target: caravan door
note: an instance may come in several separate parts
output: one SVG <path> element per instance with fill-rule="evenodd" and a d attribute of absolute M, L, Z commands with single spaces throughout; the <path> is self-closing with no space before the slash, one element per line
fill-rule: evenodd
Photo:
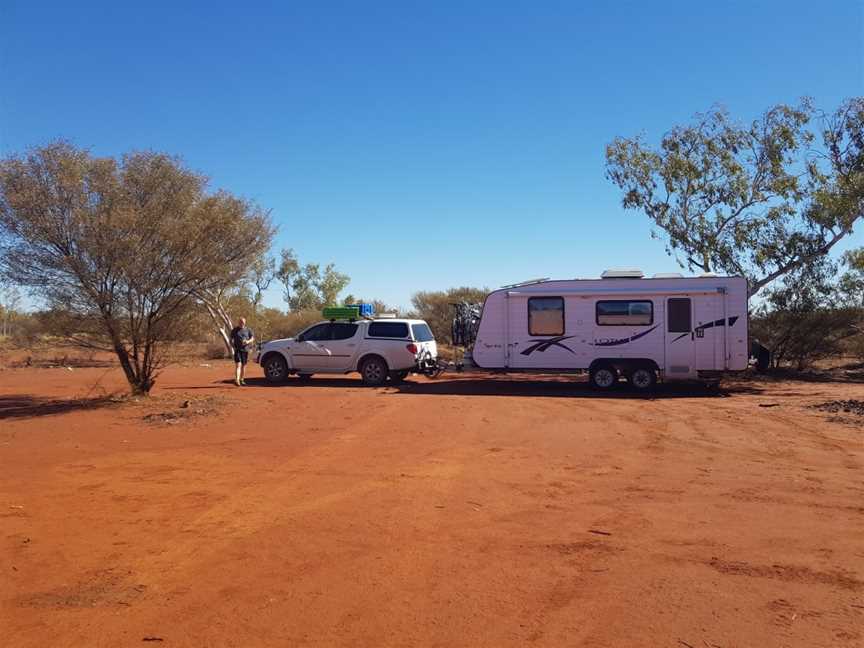
<path fill-rule="evenodd" d="M 696 376 L 694 364 L 695 356 L 694 351 L 695 337 L 692 325 L 693 321 L 693 305 L 691 297 L 669 297 L 666 301 L 665 375 L 667 379 L 684 379 L 691 378 Z"/>

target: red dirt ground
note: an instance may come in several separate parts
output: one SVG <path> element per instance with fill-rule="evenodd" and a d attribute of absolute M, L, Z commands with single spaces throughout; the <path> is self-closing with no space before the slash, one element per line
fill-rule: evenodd
<path fill-rule="evenodd" d="M 804 406 L 835 398 L 864 398 L 864 384 L 740 382 L 718 397 L 696 388 L 664 388 L 651 400 L 623 392 L 601 397 L 567 378 L 419 378 L 399 388 L 365 389 L 354 379 L 320 379 L 271 388 L 258 378 L 242 390 L 225 383 L 227 363 L 167 369 L 150 401 L 118 403 L 85 399 L 123 386 L 114 368 L 25 368 L 0 371 L 0 633 L 4 646 L 370 646 L 667 646 L 673 648 L 864 645 L 864 437 L 861 418 L 837 417 Z"/>

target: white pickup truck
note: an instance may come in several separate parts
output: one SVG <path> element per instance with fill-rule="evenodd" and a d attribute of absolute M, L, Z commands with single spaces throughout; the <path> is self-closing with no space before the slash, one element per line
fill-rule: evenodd
<path fill-rule="evenodd" d="M 284 382 L 292 373 L 307 379 L 316 373 L 345 374 L 356 371 L 360 373 L 364 384 L 372 386 L 383 385 L 388 378 L 393 382 L 400 382 L 411 373 L 431 373 L 437 365 L 437 345 L 428 324 L 421 320 L 385 318 L 343 321 L 331 320 L 310 326 L 295 337 L 265 342 L 259 349 L 258 359 L 267 381 L 273 383 Z"/>

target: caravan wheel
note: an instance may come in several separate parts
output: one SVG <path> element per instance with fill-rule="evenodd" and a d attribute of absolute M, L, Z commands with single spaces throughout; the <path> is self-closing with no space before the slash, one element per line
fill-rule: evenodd
<path fill-rule="evenodd" d="M 656 372 L 651 367 L 638 367 L 629 374 L 628 379 L 631 386 L 636 390 L 642 392 L 646 392 L 651 390 L 655 387 L 657 380 Z"/>
<path fill-rule="evenodd" d="M 615 368 L 610 365 L 598 365 L 590 371 L 589 379 L 590 385 L 596 389 L 606 391 L 611 389 L 618 383 L 618 374 Z"/>

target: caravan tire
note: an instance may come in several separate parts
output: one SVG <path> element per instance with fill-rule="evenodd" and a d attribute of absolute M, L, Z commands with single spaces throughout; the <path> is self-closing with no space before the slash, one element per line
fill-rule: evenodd
<path fill-rule="evenodd" d="M 591 369 L 589 376 L 589 382 L 594 389 L 603 391 L 607 391 L 615 387 L 618 381 L 618 373 L 613 366 L 605 364 L 601 364 Z"/>
<path fill-rule="evenodd" d="M 643 366 L 632 370 L 628 376 L 628 381 L 631 387 L 637 391 L 642 392 L 646 392 L 650 391 L 656 386 L 657 380 L 656 372 L 651 367 Z"/>

